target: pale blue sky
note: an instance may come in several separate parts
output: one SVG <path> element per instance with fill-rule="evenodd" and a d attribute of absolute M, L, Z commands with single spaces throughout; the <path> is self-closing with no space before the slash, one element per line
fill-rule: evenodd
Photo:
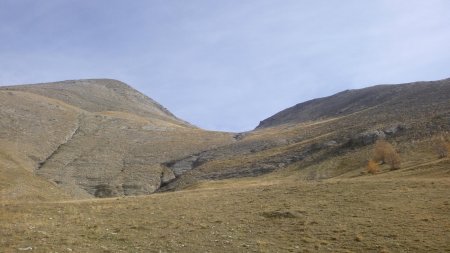
<path fill-rule="evenodd" d="M 95 0 L 0 0 L 0 85 L 31 83 L 88 78 L 111 78 L 124 81 L 162 104 L 178 116 L 200 127 L 213 130 L 242 131 L 253 129 L 262 120 L 281 110 L 309 99 L 330 95 L 342 90 L 386 83 L 398 83 L 422 80 L 436 80 L 450 77 L 450 1 L 446 0 L 280 0 L 135 0 L 131 1 Z"/>

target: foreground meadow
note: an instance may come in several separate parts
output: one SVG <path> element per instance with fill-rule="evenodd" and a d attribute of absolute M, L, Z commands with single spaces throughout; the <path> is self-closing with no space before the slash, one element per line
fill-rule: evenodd
<path fill-rule="evenodd" d="M 0 206 L 0 243 L 2 252 L 206 252 L 445 252 L 450 251 L 450 178 L 446 175 L 422 177 L 408 176 L 401 178 L 385 174 L 319 181 L 303 181 L 295 174 L 275 174 L 264 177 L 201 183 L 184 191 L 155 194 L 150 196 L 53 202 L 3 202 Z M 448 166 L 448 161 L 444 161 L 443 166 Z"/>

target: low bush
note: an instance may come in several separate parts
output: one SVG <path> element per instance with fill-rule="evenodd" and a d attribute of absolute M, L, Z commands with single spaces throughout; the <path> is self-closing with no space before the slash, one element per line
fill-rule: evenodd
<path fill-rule="evenodd" d="M 371 174 L 375 174 L 379 172 L 379 167 L 378 163 L 373 160 L 369 160 L 367 166 L 367 172 Z"/>
<path fill-rule="evenodd" d="M 391 169 L 399 169 L 401 165 L 401 160 L 399 155 L 392 145 L 386 141 L 384 140 L 378 140 L 375 144 L 372 161 L 384 164 L 386 163 L 389 164 Z"/>

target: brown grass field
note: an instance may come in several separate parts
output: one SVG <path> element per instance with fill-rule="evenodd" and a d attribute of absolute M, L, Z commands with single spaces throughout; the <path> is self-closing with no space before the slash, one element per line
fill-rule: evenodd
<path fill-rule="evenodd" d="M 421 166 L 417 165 L 373 175 L 329 179 L 321 181 L 305 181 L 301 172 L 293 170 L 285 170 L 260 177 L 206 182 L 202 182 L 183 191 L 155 194 L 147 196 L 88 200 L 30 201 L 2 201 L 0 208 L 0 240 L 2 252 L 226 252 L 450 252 L 450 161 L 446 159 L 423 161 Z"/>

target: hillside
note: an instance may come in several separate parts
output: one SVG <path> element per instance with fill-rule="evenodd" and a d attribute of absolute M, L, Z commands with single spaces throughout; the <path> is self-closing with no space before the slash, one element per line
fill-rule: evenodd
<path fill-rule="evenodd" d="M 237 142 L 206 151 L 165 164 L 170 168 L 186 172 L 163 187 L 162 190 L 181 189 L 202 180 L 223 179 L 237 177 L 256 176 L 278 170 L 289 169 L 299 170 L 304 175 L 304 179 L 313 180 L 330 178 L 342 175 L 354 175 L 364 170 L 376 140 L 383 138 L 394 144 L 399 151 L 410 155 L 402 158 L 413 165 L 420 156 L 415 153 L 425 151 L 428 157 L 433 160 L 433 140 L 447 135 L 450 130 L 450 79 L 439 81 L 404 84 L 375 86 L 359 90 L 341 92 L 332 96 L 306 102 L 285 110 L 263 121 L 257 129 L 237 136 Z"/>
<path fill-rule="evenodd" d="M 154 101 L 121 82 L 112 80 L 80 80 L 43 84 L 0 87 L 0 142 L 1 152 L 11 154 L 10 158 L 13 162 L 24 164 L 23 168 L 36 178 L 45 178 L 56 187 L 76 198 L 103 197 L 109 196 L 145 194 L 151 193 L 158 189 L 161 183 L 174 177 L 172 172 L 160 166 L 163 162 L 234 141 L 231 134 L 205 131 L 197 128 L 177 118 Z M 11 169 L 6 173 L 17 173 Z"/>
<path fill-rule="evenodd" d="M 415 151 L 410 144 L 414 141 L 417 150 L 425 149 L 431 154 L 432 139 L 449 131 L 450 105 L 450 80 L 393 85 L 380 85 L 362 89 L 342 92 L 332 96 L 302 103 L 281 112 L 265 120 L 253 131 L 237 134 L 206 131 L 197 128 L 177 118 L 159 104 L 120 81 L 105 79 L 93 79 L 42 84 L 0 87 L 1 104 L 0 137 L 2 152 L 8 154 L 9 160 L 21 164 L 31 177 L 52 183 L 55 189 L 74 198 L 107 197 L 147 194 L 162 191 L 183 189 L 204 180 L 216 180 L 240 177 L 252 177 L 284 169 L 300 170 L 308 180 L 331 178 L 362 170 L 366 163 L 373 143 L 380 138 L 396 143 L 397 148 L 406 153 Z M 415 161 L 414 154 L 408 161 Z"/>

